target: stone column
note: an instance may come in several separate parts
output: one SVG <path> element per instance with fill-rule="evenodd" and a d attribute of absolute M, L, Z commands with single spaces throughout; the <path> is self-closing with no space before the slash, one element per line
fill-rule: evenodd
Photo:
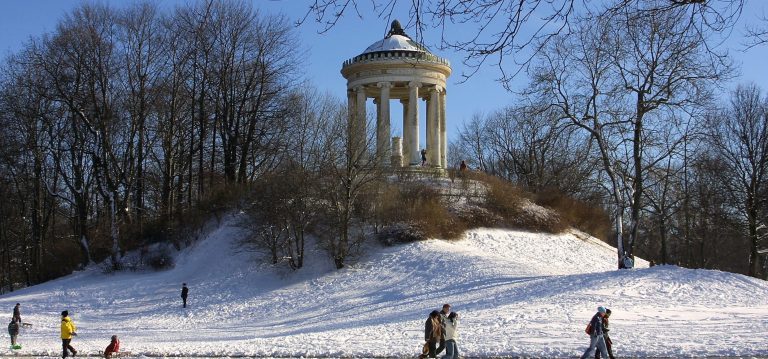
<path fill-rule="evenodd" d="M 392 137 L 392 149 L 391 164 L 393 168 L 399 168 L 403 166 L 402 159 L 403 161 L 402 148 L 402 141 L 401 137 Z"/>
<path fill-rule="evenodd" d="M 418 165 L 421 161 L 420 157 L 419 136 L 419 109 L 418 111 L 419 91 L 420 83 L 412 81 L 413 82 L 409 82 L 409 94 L 408 119 L 407 128 L 404 128 L 404 135 L 407 131 L 408 135 L 407 142 L 408 142 L 409 156 L 408 161 L 410 165 Z"/>
<path fill-rule="evenodd" d="M 390 93 L 391 83 L 387 82 L 381 82 L 377 84 L 381 89 L 378 103 L 377 120 L 377 155 L 379 159 L 379 163 L 383 166 L 387 166 L 390 162 L 391 151 L 390 140 L 391 131 L 390 128 Z"/>
<path fill-rule="evenodd" d="M 348 138 L 351 142 L 353 131 L 353 127 L 355 116 L 355 94 L 353 89 L 347 89 L 348 111 L 348 115 L 347 113 L 348 118 L 347 131 Z"/>
<path fill-rule="evenodd" d="M 442 161 L 441 157 L 442 149 L 441 143 L 442 135 L 440 131 L 441 127 L 439 99 L 440 91 L 441 90 L 439 86 L 435 86 L 435 88 L 431 89 L 428 107 L 428 118 L 430 119 L 427 130 L 427 152 L 429 164 L 434 167 L 442 167 Z"/>
<path fill-rule="evenodd" d="M 355 88 L 356 94 L 356 114 L 354 122 L 353 148 L 355 149 L 354 153 L 358 153 L 362 154 L 365 150 L 366 136 L 366 102 L 367 98 L 365 92 L 364 86 L 358 86 Z"/>
<path fill-rule="evenodd" d="M 403 107 L 402 128 L 402 160 L 404 167 L 410 164 L 409 131 L 407 131 L 408 125 L 408 115 L 409 103 L 407 99 L 401 99 L 400 101 Z"/>
<path fill-rule="evenodd" d="M 442 168 L 448 168 L 447 163 L 447 142 L 446 119 L 446 90 L 443 88 L 439 96 L 440 100 L 440 104 L 439 109 L 441 142 L 440 141 L 441 153 L 441 158 Z"/>

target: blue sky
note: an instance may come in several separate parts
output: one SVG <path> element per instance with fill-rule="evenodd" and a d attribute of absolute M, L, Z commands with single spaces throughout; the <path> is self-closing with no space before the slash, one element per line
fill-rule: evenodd
<path fill-rule="evenodd" d="M 309 21 L 297 29 L 298 37 L 308 54 L 305 67 L 307 79 L 322 91 L 328 91 L 341 98 L 345 97 L 346 83 L 339 71 L 343 61 L 360 53 L 372 43 L 384 37 L 389 28 L 389 21 L 379 18 L 369 9 L 361 8 L 362 18 L 352 11 L 348 12 L 331 31 L 319 35 L 320 25 Z M 483 67 L 469 80 L 462 82 L 461 72 L 470 71 L 461 64 L 462 54 L 449 51 L 443 51 L 431 46 L 439 41 L 439 31 L 424 33 L 424 41 L 436 54 L 449 60 L 452 64 L 453 74 L 448 83 L 447 112 L 449 138 L 453 139 L 462 123 L 478 112 L 490 112 L 503 106 L 514 103 L 514 95 L 504 90 L 500 84 L 494 81 L 499 75 L 498 69 L 491 65 Z M 67 12 L 81 2 L 70 0 L 3 0 L 0 4 L 0 54 L 4 57 L 7 53 L 17 51 L 27 39 L 54 30 L 57 22 Z M 754 22 L 762 15 L 768 15 L 768 0 L 748 0 L 740 24 L 733 32 L 727 44 L 735 60 L 741 64 L 741 75 L 727 86 L 732 89 L 737 83 L 754 82 L 768 91 L 768 45 L 763 45 L 745 52 L 741 51 L 743 39 L 743 25 L 749 22 Z M 310 0 L 253 0 L 254 7 L 269 13 L 283 13 L 291 20 L 300 19 L 305 13 Z M 162 8 L 170 8 L 184 1 L 174 0 L 157 0 Z M 408 16 L 407 9 L 393 15 L 405 25 Z M 513 87 L 522 87 L 527 80 L 522 75 L 513 82 Z M 131 1 L 126 0 L 116 0 L 108 2 L 118 8 Z M 392 122 L 394 135 L 399 135 L 398 121 L 394 116 Z M 471 31 L 471 28 L 451 27 L 452 32 Z M 360 0 L 360 4 L 368 4 L 369 0 Z M 412 36 L 413 30 L 405 29 Z"/>

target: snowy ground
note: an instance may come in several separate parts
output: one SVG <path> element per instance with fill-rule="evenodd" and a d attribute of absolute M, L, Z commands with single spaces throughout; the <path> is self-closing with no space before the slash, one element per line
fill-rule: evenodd
<path fill-rule="evenodd" d="M 738 274 L 664 266 L 614 271 L 614 248 L 577 233 L 557 236 L 489 229 L 470 231 L 463 241 L 434 240 L 392 247 L 376 247 L 356 264 L 337 272 L 321 253 L 310 253 L 306 269 L 295 272 L 253 260 L 259 255 L 241 250 L 237 244 L 243 233 L 230 218 L 204 239 L 178 254 L 175 268 L 162 272 L 103 274 L 98 266 L 43 284 L 1 296 L 0 305 L 10 316 L 13 305 L 20 301 L 24 320 L 35 325 L 21 332 L 22 354 L 33 356 L 59 356 L 59 312 L 69 310 L 79 331 L 72 344 L 83 354 L 95 355 L 107 345 L 112 334 L 120 336 L 123 349 L 140 356 L 383 357 L 415 357 L 423 341 L 424 320 L 430 311 L 450 302 L 461 317 L 459 347 L 463 357 L 531 356 L 536 357 L 575 357 L 582 353 L 589 339 L 582 331 L 599 304 L 613 309 L 611 334 L 619 357 L 768 356 L 768 283 Z M 190 284 L 190 307 L 182 310 L 179 295 L 182 281 Z M 0 357 L 10 356 L 13 352 L 2 347 Z M 637 267 L 648 267 L 640 259 Z"/>

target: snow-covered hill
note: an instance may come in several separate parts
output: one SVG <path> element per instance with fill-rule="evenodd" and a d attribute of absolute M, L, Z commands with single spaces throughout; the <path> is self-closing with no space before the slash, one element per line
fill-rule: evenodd
<path fill-rule="evenodd" d="M 589 340 L 582 330 L 599 304 L 613 309 L 611 332 L 617 356 L 768 356 L 768 282 L 730 273 L 665 266 L 649 267 L 640 259 L 636 270 L 614 270 L 615 248 L 580 234 L 550 235 L 489 229 L 471 231 L 460 241 L 433 240 L 391 247 L 374 247 L 357 263 L 337 272 L 322 253 L 309 253 L 306 268 L 296 272 L 264 264 L 255 253 L 244 251 L 238 244 L 244 232 L 235 226 L 234 215 L 202 240 L 178 253 L 175 268 L 162 272 L 105 274 L 97 267 L 0 297 L 0 308 L 7 310 L 9 320 L 13 305 L 20 301 L 24 320 L 35 325 L 21 332 L 22 354 L 60 356 L 59 312 L 70 310 L 79 334 L 72 343 L 82 353 L 96 354 L 106 346 L 112 333 L 120 336 L 123 349 L 144 356 L 415 357 L 422 345 L 424 320 L 430 311 L 450 302 L 461 317 L 459 347 L 463 357 L 529 356 L 542 357 L 573 357 L 581 354 Z M 190 285 L 189 307 L 182 310 L 179 295 L 182 281 Z M 0 348 L 0 357 L 12 354 L 10 350 Z"/>

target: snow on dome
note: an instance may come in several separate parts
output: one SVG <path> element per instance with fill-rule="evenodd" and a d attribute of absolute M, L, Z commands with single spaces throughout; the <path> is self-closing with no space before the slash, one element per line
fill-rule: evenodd
<path fill-rule="evenodd" d="M 424 52 L 428 52 L 424 46 L 403 35 L 391 35 L 370 45 L 363 53 L 363 54 L 367 53 L 385 51 L 405 51 Z"/>
<path fill-rule="evenodd" d="M 411 39 L 404 31 L 398 20 L 394 20 L 391 25 L 391 28 L 387 36 L 383 39 L 376 42 L 368 47 L 362 54 L 386 51 L 403 51 L 429 53 L 425 46 Z"/>

